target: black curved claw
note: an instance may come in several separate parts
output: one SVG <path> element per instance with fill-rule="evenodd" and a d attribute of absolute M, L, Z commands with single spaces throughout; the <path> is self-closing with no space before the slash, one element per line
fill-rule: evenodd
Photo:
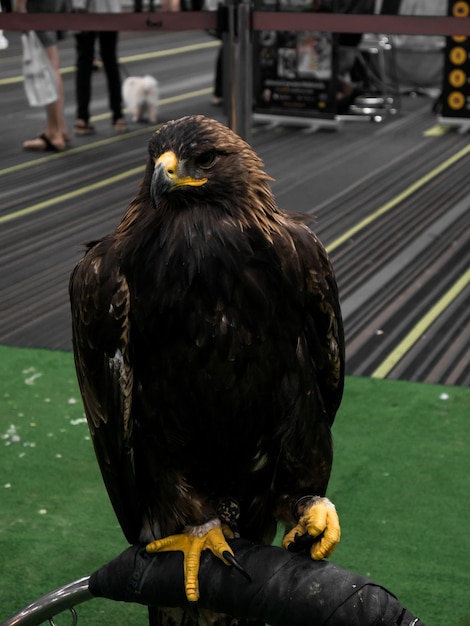
<path fill-rule="evenodd" d="M 301 534 L 303 535 L 297 534 L 295 537 L 294 541 L 290 543 L 287 547 L 288 551 L 296 553 L 299 552 L 308 552 L 315 541 L 319 540 L 319 537 L 314 537 L 308 533 Z"/>
<path fill-rule="evenodd" d="M 250 576 L 245 569 L 233 555 L 229 551 L 224 551 L 222 554 L 223 558 L 248 580 L 248 582 L 253 582 Z"/>
<path fill-rule="evenodd" d="M 197 620 L 200 616 L 199 610 L 198 603 L 197 601 L 188 601 L 189 607 L 189 612 L 194 619 Z"/>

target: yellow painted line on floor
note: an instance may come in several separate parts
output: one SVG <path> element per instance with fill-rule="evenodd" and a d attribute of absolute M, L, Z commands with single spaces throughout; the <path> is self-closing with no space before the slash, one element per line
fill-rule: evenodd
<path fill-rule="evenodd" d="M 470 144 L 469 144 L 450 157 L 411 185 L 409 187 L 352 227 L 339 237 L 330 243 L 325 249 L 330 253 L 373 222 L 410 196 L 415 192 L 452 165 L 470 153 Z"/>
<path fill-rule="evenodd" d="M 198 44 L 194 44 L 161 50 L 124 57 L 120 57 L 119 62 L 122 63 L 131 63 L 145 60 L 161 58 L 186 53 L 190 53 L 199 50 L 215 48 L 220 46 L 220 40 L 212 40 L 214 41 L 204 42 Z M 13 84 L 23 82 L 23 75 L 18 75 L 13 77 L 5 78 L 0 78 L 0 86 Z M 66 74 L 75 72 L 76 68 L 75 66 L 70 66 L 59 69 L 61 74 Z"/>
<path fill-rule="evenodd" d="M 81 196 L 88 193 L 105 187 L 121 181 L 127 178 L 143 173 L 145 169 L 145 165 L 143 165 L 102 180 L 87 186 L 55 197 L 6 215 L 0 217 L 0 224 L 2 224 L 49 207 Z"/>
<path fill-rule="evenodd" d="M 219 40 L 212 40 L 212 41 L 178 47 L 179 48 L 172 48 L 164 50 L 149 52 L 120 58 L 120 63 L 127 63 L 156 58 L 160 58 L 173 55 L 197 51 L 198 50 L 214 48 L 219 47 L 221 43 Z"/>
<path fill-rule="evenodd" d="M 423 335 L 426 331 L 433 323 L 452 303 L 467 286 L 470 282 L 470 269 L 468 269 L 461 277 L 428 312 L 415 326 L 399 344 L 387 358 L 372 374 L 372 378 L 385 378 L 396 365 L 403 357 Z"/>
<path fill-rule="evenodd" d="M 5 175 L 58 159 L 62 159 L 72 155 L 96 149 L 97 148 L 122 141 L 127 138 L 144 134 L 149 134 L 159 126 L 151 126 L 111 137 L 68 149 L 62 152 L 54 153 L 46 153 L 45 156 L 11 166 L 0 170 L 0 177 Z"/>
<path fill-rule="evenodd" d="M 4 78 L 0 79 L 0 86 L 9 85 L 18 83 L 23 82 L 23 77 L 22 75 L 18 75 L 13 77 L 8 78 Z M 61 70 L 61 73 L 65 73 L 65 72 Z"/>
<path fill-rule="evenodd" d="M 425 131 L 423 132 L 423 136 L 430 137 L 441 136 L 447 133 L 451 129 L 450 125 L 440 124 L 436 124 Z"/>
<path fill-rule="evenodd" d="M 150 136 L 161 124 L 152 126 L 148 126 L 111 137 L 68 149 L 66 151 L 58 153 L 46 153 L 45 156 L 11 166 L 0 170 L 0 177 L 14 172 L 23 170 L 47 162 L 82 152 L 96 149 L 105 145 L 109 145 L 132 137 L 146 134 Z M 166 98 L 159 101 L 159 105 L 162 106 L 171 104 L 188 99 L 194 98 L 213 93 L 213 88 L 209 87 Z M 110 118 L 110 112 L 99 115 L 93 116 L 91 122 L 100 121 L 104 119 Z"/>
<path fill-rule="evenodd" d="M 194 98 L 206 95 L 213 94 L 213 87 L 207 87 L 209 88 L 204 88 L 183 94 L 178 95 L 163 99 L 159 101 L 159 105 L 165 105 L 172 104 L 178 102 L 186 100 L 184 99 Z"/>
<path fill-rule="evenodd" d="M 159 106 L 163 106 L 180 102 L 185 100 L 202 96 L 208 95 L 213 93 L 213 87 L 209 87 L 193 91 L 161 99 L 158 102 Z M 107 113 L 100 114 L 92 117 L 91 120 L 93 122 L 100 121 L 111 117 L 111 113 L 107 112 Z M 152 127 L 147 127 L 151 129 L 152 131 Z"/>

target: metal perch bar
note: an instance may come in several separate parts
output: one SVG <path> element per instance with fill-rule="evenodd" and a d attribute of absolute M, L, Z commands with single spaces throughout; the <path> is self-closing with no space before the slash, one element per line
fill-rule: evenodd
<path fill-rule="evenodd" d="M 86 576 L 56 589 L 44 595 L 31 603 L 14 615 L 3 622 L 0 626 L 36 626 L 48 621 L 54 625 L 53 618 L 64 611 L 69 610 L 72 615 L 72 622 L 71 626 L 75 626 L 77 622 L 77 616 L 74 610 L 74 607 L 93 598 L 88 586 L 90 577 Z"/>

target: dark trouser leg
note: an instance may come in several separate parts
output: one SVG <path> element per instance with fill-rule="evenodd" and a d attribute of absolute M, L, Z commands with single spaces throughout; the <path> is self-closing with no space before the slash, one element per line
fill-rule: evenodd
<path fill-rule="evenodd" d="M 83 119 L 87 124 L 89 120 L 89 107 L 91 96 L 91 84 L 92 66 L 94 55 L 95 32 L 81 32 L 76 34 L 76 63 L 77 67 L 76 76 L 76 91 L 77 113 L 77 119 Z"/>
<path fill-rule="evenodd" d="M 117 56 L 118 32 L 110 31 L 99 32 L 100 51 L 107 79 L 109 99 L 109 104 L 112 114 L 114 124 L 122 115 L 121 90 L 121 81 Z"/>

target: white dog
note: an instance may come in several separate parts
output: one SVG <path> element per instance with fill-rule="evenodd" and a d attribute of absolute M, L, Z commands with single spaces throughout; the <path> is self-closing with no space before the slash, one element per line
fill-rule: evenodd
<path fill-rule="evenodd" d="M 157 120 L 158 96 L 158 81 L 150 75 L 144 76 L 130 76 L 125 79 L 122 86 L 122 93 L 125 106 L 133 122 L 142 121 L 146 120 L 154 125 Z"/>

